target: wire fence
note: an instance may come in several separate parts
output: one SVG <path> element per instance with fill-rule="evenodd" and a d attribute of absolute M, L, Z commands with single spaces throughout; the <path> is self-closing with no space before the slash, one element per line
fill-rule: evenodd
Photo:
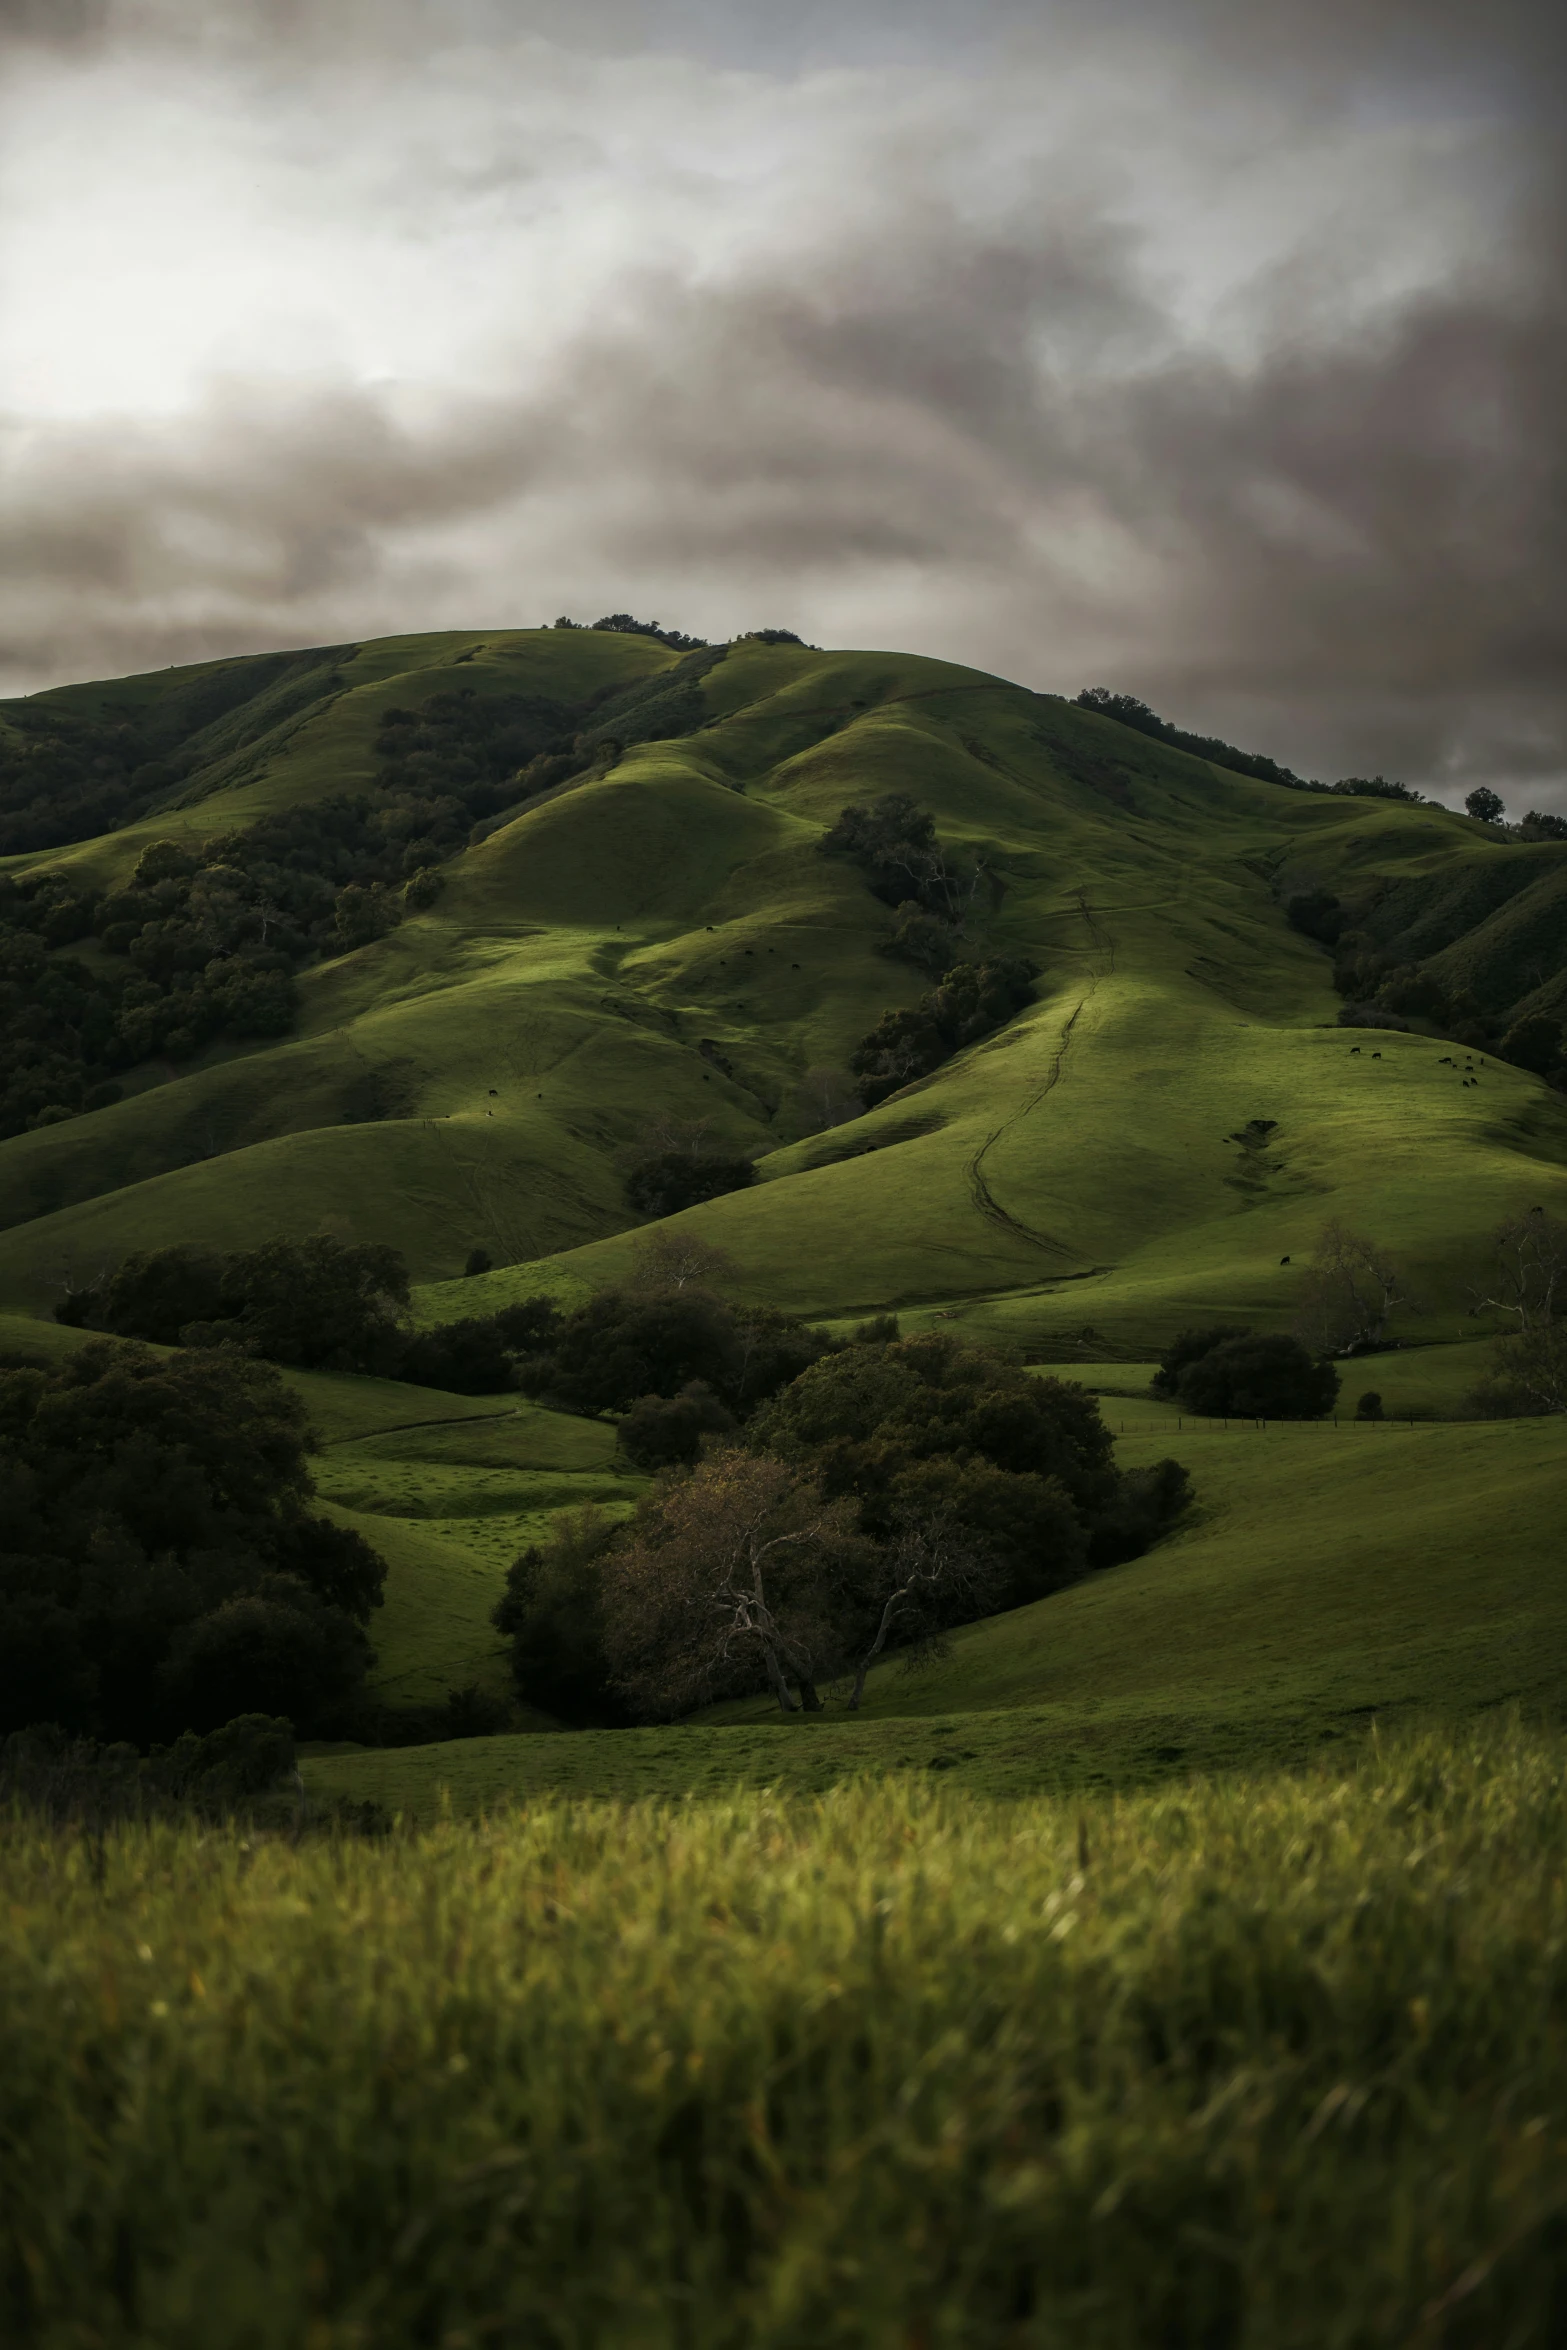
<path fill-rule="evenodd" d="M 1133 1418 L 1113 1417 L 1101 1396 L 1101 1415 L 1114 1434 L 1205 1432 L 1261 1433 L 1294 1432 L 1374 1432 L 1379 1429 L 1409 1430 L 1453 1424 L 1450 1416 L 1435 1414 L 1384 1415 L 1376 1418 L 1338 1417 L 1313 1420 L 1250 1418 L 1245 1417 L 1209 1418 L 1187 1414 L 1142 1421 Z"/>

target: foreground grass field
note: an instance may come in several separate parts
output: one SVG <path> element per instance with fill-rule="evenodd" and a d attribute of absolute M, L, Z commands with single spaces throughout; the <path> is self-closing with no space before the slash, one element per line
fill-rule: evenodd
<path fill-rule="evenodd" d="M 163 1829 L 84 1841 L 10 1822 L 0 1845 L 0 2335 L 51 2350 L 392 2350 L 508 2343 L 669 2350 L 969 2350 L 1175 2350 L 1548 2350 L 1567 2326 L 1567 1799 L 1562 1740 L 1496 1725 L 1382 1748 L 1351 1767 L 999 1808 L 900 1780 L 811 1802 L 759 1796 L 671 1806 L 559 1806 L 385 1843 L 287 1843 Z"/>

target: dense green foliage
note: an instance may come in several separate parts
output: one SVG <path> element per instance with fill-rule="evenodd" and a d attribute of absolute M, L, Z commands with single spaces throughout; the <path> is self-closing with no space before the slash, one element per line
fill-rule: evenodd
<path fill-rule="evenodd" d="M 897 1782 L 795 1804 L 771 1795 L 662 1807 L 558 1805 L 376 1844 L 233 1841 L 163 1829 L 78 1843 L 16 1823 L 1 1847 L 0 2330 L 9 2340 L 182 2350 L 295 2350 L 298 2343 L 635 2342 L 647 2350 L 886 2350 L 887 2345 L 1318 2350 L 1326 2344 L 1532 2350 L 1561 2336 L 1566 1779 L 1559 1739 L 1503 1732 L 1411 1741 L 1303 1778 L 1222 1777 L 1153 1794 L 992 1807 Z"/>
<path fill-rule="evenodd" d="M 342 665 L 358 648 L 343 646 L 217 662 L 184 672 L 149 700 L 112 686 L 81 709 L 68 690 L 7 703 L 0 738 L 0 856 L 56 848 L 112 830 L 159 804 L 202 764 L 243 752 L 249 744 L 309 712 L 342 688 Z"/>
<path fill-rule="evenodd" d="M 850 1055 L 849 1066 L 856 1079 L 861 1099 L 869 1109 L 914 1080 L 934 1072 L 950 1055 L 985 1037 L 1017 1014 L 1031 999 L 1037 968 L 1030 959 L 1014 956 L 994 956 L 981 963 L 958 963 L 949 968 L 939 986 L 920 999 L 916 1005 L 887 1012 Z"/>
<path fill-rule="evenodd" d="M 1209 1330 L 1184 1330 L 1165 1351 L 1151 1385 L 1154 1393 L 1180 1401 L 1192 1413 L 1220 1417 L 1317 1419 L 1333 1411 L 1340 1383 L 1332 1364 L 1315 1358 L 1297 1338 L 1217 1325 Z"/>
<path fill-rule="evenodd" d="M 1166 722 L 1135 696 L 1115 693 L 1101 686 L 1083 689 L 1074 699 L 1078 706 L 1132 728 L 1138 732 L 1238 773 L 1300 789 L 1312 788 L 1290 770 L 1264 755 L 1244 753 L 1221 739 L 1197 735 Z"/>
<path fill-rule="evenodd" d="M 70 1734 L 54 1723 L 11 1732 L 0 1741 L 0 1807 L 18 1806 L 32 1816 L 100 1831 L 109 1824 L 164 1817 L 230 1820 L 248 1801 L 271 1794 L 296 1768 L 296 1741 L 291 1723 L 283 1718 L 249 1713 L 202 1735 L 186 1730 L 170 1744 L 145 1756 L 126 1743 L 106 1744 Z"/>
<path fill-rule="evenodd" d="M 732 1412 L 744 1416 L 824 1353 L 830 1342 L 797 1318 L 766 1308 L 731 1306 L 701 1288 L 678 1290 L 602 1291 L 540 1334 L 532 1350 L 519 1359 L 517 1377 L 521 1390 L 569 1411 L 629 1413 L 644 1397 L 677 1397 L 693 1381 L 700 1382 Z"/>
<path fill-rule="evenodd" d="M 847 805 L 818 845 L 823 854 L 845 856 L 858 866 L 872 892 L 891 908 L 912 906 L 941 921 L 952 923 L 961 916 L 971 893 L 973 878 L 955 863 L 937 839 L 934 818 L 906 794 L 888 794 L 869 805 Z"/>
<path fill-rule="evenodd" d="M 560 1514 L 548 1543 L 530 1545 L 512 1565 L 492 1621 L 511 1646 L 513 1680 L 523 1702 L 577 1726 L 616 1726 L 632 1718 L 615 1687 L 605 1640 L 602 1600 L 605 1560 L 619 1532 L 615 1522 L 593 1506 Z"/>
<path fill-rule="evenodd" d="M 271 1369 L 224 1350 L 157 1356 L 137 1348 L 98 1342 L 57 1370 L 25 1367 L 0 1372 L 0 1729 L 43 1721 L 137 1742 L 215 1726 L 247 1712 L 285 1714 L 304 1730 L 342 1719 L 360 1685 L 371 1652 L 361 1627 L 381 1599 L 385 1567 L 361 1536 L 311 1512 L 304 1407 Z"/>
<path fill-rule="evenodd" d="M 620 1444 L 637 1464 L 666 1473 L 623 1528 L 589 1512 L 515 1562 L 493 1621 L 510 1641 L 519 1696 L 572 1722 L 658 1717 L 710 1700 L 797 1682 L 814 1708 L 816 1680 L 850 1670 L 872 1650 L 898 1649 L 1062 1588 L 1094 1568 L 1139 1555 L 1182 1513 L 1191 1492 L 1186 1472 L 1172 1460 L 1120 1474 L 1096 1400 L 1078 1385 L 1034 1377 L 990 1353 L 932 1333 L 908 1340 L 879 1330 L 835 1348 L 799 1329 L 747 1326 L 710 1295 L 688 1291 L 628 1299 L 610 1294 L 572 1317 L 570 1345 L 557 1341 L 549 1368 L 524 1361 L 521 1380 L 558 1400 L 618 1402 L 645 1385 L 621 1426 Z M 745 1414 L 749 1468 L 735 1433 L 735 1413 Z M 676 1386 L 678 1372 L 705 1362 L 708 1371 Z M 778 1464 L 771 1485 L 754 1457 Z"/>
<path fill-rule="evenodd" d="M 279 1240 L 225 1258 L 181 1246 L 133 1255 L 112 1273 L 100 1291 L 72 1293 L 57 1318 L 166 1346 L 214 1347 L 232 1343 L 278 1364 L 396 1375 L 407 1343 L 400 1319 L 409 1300 L 407 1266 L 398 1251 L 375 1244 L 350 1244 L 320 1236 L 296 1243 Z M 446 1341 L 439 1350 L 450 1357 L 455 1342 Z"/>
<path fill-rule="evenodd" d="M 626 1201 L 639 1215 L 659 1219 L 751 1185 L 756 1179 L 756 1165 L 750 1158 L 676 1149 L 647 1154 L 636 1161 L 627 1178 Z"/>

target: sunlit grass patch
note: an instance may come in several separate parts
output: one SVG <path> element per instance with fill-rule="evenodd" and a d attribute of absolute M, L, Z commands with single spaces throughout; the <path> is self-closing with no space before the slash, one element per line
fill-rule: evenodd
<path fill-rule="evenodd" d="M 633 1806 L 553 1804 L 388 1840 L 299 1845 L 165 1829 L 73 1842 L 13 1823 L 0 1841 L 0 2330 L 11 2341 L 216 2350 L 505 2342 L 695 2346 L 1063 2344 L 1131 2350 L 1162 2342 L 1251 2350 L 1428 2342 L 1475 2350 L 1552 2341 L 1567 2267 L 1558 2219 L 1567 2190 L 1567 1812 L 1561 1740 L 1499 1726 L 1410 1740 L 1341 1769 L 996 1807 L 901 1779 L 802 1801 L 766 1794 Z"/>

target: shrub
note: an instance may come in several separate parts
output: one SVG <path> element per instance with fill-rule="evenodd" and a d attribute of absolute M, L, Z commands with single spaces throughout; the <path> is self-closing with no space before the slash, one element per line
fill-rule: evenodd
<path fill-rule="evenodd" d="M 882 1511 L 890 1529 L 900 1518 L 939 1519 L 962 1529 L 965 1539 L 994 1563 L 996 1578 L 985 1613 L 1026 1605 L 1081 1578 L 1087 1565 L 1089 1548 L 1084 1523 L 1065 1484 L 1057 1477 L 1000 1469 L 983 1458 L 963 1460 L 949 1455 L 916 1462 L 890 1480 Z"/>
<path fill-rule="evenodd" d="M 1527 1015 L 1509 1029 L 1495 1048 L 1500 1058 L 1512 1064 L 1542 1076 L 1550 1075 L 1561 1058 L 1563 1035 L 1561 1023 L 1546 1014 Z"/>
<path fill-rule="evenodd" d="M 1356 1407 L 1355 1416 L 1357 1420 L 1379 1421 L 1384 1418 L 1383 1399 L 1378 1391 L 1366 1391 L 1359 1397 Z"/>
<path fill-rule="evenodd" d="M 110 1332 L 168 1346 L 176 1345 L 187 1325 L 219 1319 L 223 1305 L 223 1260 L 214 1254 L 181 1243 L 161 1250 L 137 1252 L 126 1258 L 106 1282 L 95 1307 L 98 1320 Z"/>
<path fill-rule="evenodd" d="M 730 1409 L 743 1416 L 827 1350 L 828 1342 L 796 1319 L 769 1309 L 734 1310 L 704 1290 L 689 1287 L 676 1291 L 605 1291 L 557 1322 L 519 1362 L 517 1378 L 526 1392 L 546 1397 L 573 1411 L 627 1413 L 645 1396 L 674 1397 L 691 1381 L 701 1381 Z"/>
<path fill-rule="evenodd" d="M 603 1511 L 591 1506 L 559 1514 L 548 1542 L 526 1549 L 508 1571 L 504 1594 L 491 1618 L 511 1647 L 512 1673 L 518 1696 L 526 1704 L 578 1726 L 618 1726 L 628 1719 L 623 1703 L 613 1689 L 605 1651 L 602 1600 L 604 1561 L 618 1529 Z"/>
<path fill-rule="evenodd" d="M 655 1152 L 639 1160 L 628 1176 L 626 1187 L 628 1202 L 637 1212 L 650 1218 L 662 1218 L 755 1183 L 756 1167 L 750 1159 L 674 1151 Z"/>
<path fill-rule="evenodd" d="M 1191 1328 L 1181 1332 L 1164 1351 L 1150 1384 L 1150 1390 L 1155 1395 L 1172 1397 L 1176 1394 L 1183 1371 L 1203 1356 L 1228 1341 L 1249 1335 L 1249 1326 L 1220 1324 L 1204 1329 Z"/>
<path fill-rule="evenodd" d="M 1346 919 L 1338 897 L 1324 888 L 1319 887 L 1293 896 L 1286 903 L 1286 917 L 1292 928 L 1324 945 L 1334 945 L 1341 935 Z"/>
<path fill-rule="evenodd" d="M 178 1717 L 197 1730 L 209 1730 L 244 1711 L 281 1714 L 320 1733 L 341 1728 L 372 1653 L 362 1631 L 341 1612 L 315 1602 L 304 1586 L 287 1577 L 273 1577 L 255 1591 L 234 1598 L 192 1622 L 177 1635 L 162 1675 L 169 1700 Z"/>
<path fill-rule="evenodd" d="M 79 1732 L 143 1740 L 261 1710 L 313 1730 L 339 1718 L 361 1681 L 370 1651 L 359 1626 L 380 1603 L 385 1567 L 361 1536 L 311 1513 L 304 1407 L 270 1367 L 237 1354 L 154 1356 L 138 1347 L 97 1342 L 59 1368 L 0 1372 L 0 1730 L 48 1719 Z"/>
<path fill-rule="evenodd" d="M 981 964 L 959 963 L 948 969 L 940 985 L 913 1007 L 888 1012 L 850 1056 L 850 1068 L 858 1081 L 861 1100 L 870 1109 L 912 1080 L 930 1073 L 951 1054 L 995 1031 L 1030 1001 L 1037 966 L 1023 957 L 995 957 Z"/>
<path fill-rule="evenodd" d="M 649 1471 L 692 1462 L 700 1455 L 703 1436 L 730 1434 L 738 1427 L 734 1416 L 701 1380 L 689 1381 L 674 1397 L 643 1396 L 620 1423 L 617 1444 L 635 1465 Z"/>
<path fill-rule="evenodd" d="M 1191 1411 L 1213 1417 L 1313 1419 L 1332 1411 L 1340 1381 L 1331 1364 L 1314 1359 L 1294 1337 L 1249 1333 L 1225 1339 L 1186 1365 L 1177 1382 L 1178 1399 Z"/>

